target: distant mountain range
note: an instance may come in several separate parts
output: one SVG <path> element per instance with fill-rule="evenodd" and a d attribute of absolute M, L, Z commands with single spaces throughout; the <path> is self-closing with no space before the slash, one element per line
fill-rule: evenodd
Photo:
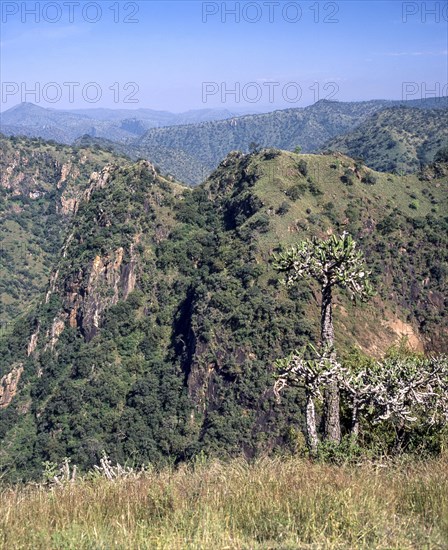
<path fill-rule="evenodd" d="M 30 137 L 41 137 L 45 139 L 50 139 L 67 144 L 86 134 L 95 137 L 104 137 L 118 142 L 144 134 L 148 129 L 164 126 L 174 126 L 184 124 L 192 124 L 212 120 L 217 120 L 235 117 L 237 113 L 224 109 L 208 109 L 192 110 L 177 114 L 166 111 L 160 111 L 149 109 L 110 109 L 102 108 L 63 110 L 44 108 L 31 103 L 24 102 L 0 114 L 0 131 L 6 135 L 24 135 Z"/>
<path fill-rule="evenodd" d="M 194 185 L 202 182 L 231 150 L 248 151 L 250 144 L 293 151 L 299 145 L 304 153 L 339 149 L 351 156 L 363 158 L 367 164 L 378 170 L 397 171 L 406 165 L 406 171 L 412 170 L 422 163 L 431 161 L 439 147 L 446 143 L 447 127 L 448 97 L 405 101 L 377 100 L 344 103 L 323 100 L 305 108 L 284 109 L 268 113 L 236 116 L 227 110 L 206 109 L 178 114 L 147 109 L 128 110 L 94 109 L 67 111 L 52 110 L 24 103 L 1 114 L 0 130 L 6 135 L 23 135 L 48 139 L 69 144 L 94 145 L 126 155 L 133 159 L 144 158 L 156 163 L 164 173 L 171 174 L 178 180 Z M 369 136 L 374 138 L 374 145 L 369 145 Z"/>

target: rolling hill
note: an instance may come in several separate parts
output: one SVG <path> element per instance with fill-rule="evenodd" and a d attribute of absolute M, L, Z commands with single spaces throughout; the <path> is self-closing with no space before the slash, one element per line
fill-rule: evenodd
<path fill-rule="evenodd" d="M 272 361 L 293 349 L 318 338 L 317 289 L 304 283 L 290 291 L 281 285 L 272 267 L 272 254 L 283 246 L 311 235 L 322 236 L 346 230 L 353 234 L 365 252 L 378 295 L 368 305 L 355 307 L 344 293 L 338 294 L 335 310 L 337 344 L 342 355 L 354 344 L 375 357 L 405 333 L 417 349 L 440 351 L 447 336 L 446 297 L 447 262 L 446 177 L 420 178 L 416 175 L 401 176 L 376 172 L 343 155 L 302 155 L 268 148 L 252 154 L 230 153 L 205 183 L 192 190 L 161 176 L 149 162 L 109 164 L 84 181 L 84 191 L 69 225 L 60 253 L 55 256 L 47 288 L 38 305 L 23 315 L 0 341 L 0 470 L 12 480 L 38 476 L 42 461 L 58 461 L 69 455 L 80 467 L 91 467 L 106 450 L 113 460 L 158 463 L 186 458 L 200 451 L 223 456 L 243 453 L 247 456 L 288 447 L 292 428 L 300 430 L 303 400 L 299 390 L 278 404 L 272 393 Z"/>
<path fill-rule="evenodd" d="M 116 142 L 122 142 L 143 134 L 149 129 L 155 127 L 176 125 L 229 118 L 237 115 L 225 109 L 207 109 L 193 110 L 177 114 L 166 111 L 159 111 L 148 109 L 109 109 L 101 108 L 62 110 L 44 108 L 31 103 L 24 102 L 5 111 L 0 114 L 0 132 L 6 135 L 21 135 L 31 137 L 38 137 L 66 144 L 71 144 L 77 139 L 84 135 L 101 138 L 109 139 Z"/>
<path fill-rule="evenodd" d="M 418 112 L 421 120 L 437 119 L 437 113 L 446 113 L 447 102 L 441 99 L 415 100 L 406 102 L 377 100 L 364 102 L 343 103 L 323 100 L 303 109 L 287 109 L 264 114 L 244 116 L 221 121 L 212 121 L 200 124 L 151 129 L 143 135 L 125 144 L 120 150 L 124 150 L 132 158 L 144 158 L 155 161 L 164 172 L 172 173 L 178 180 L 191 184 L 197 184 L 205 179 L 225 155 L 234 150 L 248 152 L 250 143 L 255 143 L 261 147 L 274 147 L 287 150 L 294 150 L 297 146 L 301 146 L 303 152 L 315 152 L 322 149 L 329 140 L 353 132 L 361 123 L 367 123 L 377 113 L 395 106 L 405 105 L 413 107 L 413 111 Z M 191 167 L 193 163 L 200 169 L 192 174 Z M 426 114 L 428 109 L 437 109 L 432 116 Z M 168 160 L 164 154 L 167 150 L 172 151 Z M 387 171 L 383 165 L 378 168 Z M 412 120 L 409 125 L 412 129 Z"/>
<path fill-rule="evenodd" d="M 361 158 L 369 166 L 376 170 L 387 172 L 414 172 L 418 170 L 424 165 L 432 162 L 437 152 L 448 145 L 448 109 L 436 110 L 423 110 L 401 106 L 384 109 L 373 115 L 352 131 L 329 141 L 323 148 L 332 151 L 338 151 L 355 158 Z"/>
<path fill-rule="evenodd" d="M 72 111 L 57 111 L 30 104 L 22 104 L 1 114 L 0 129 L 7 135 L 37 136 L 63 143 L 73 143 L 81 139 L 85 146 L 89 143 L 112 149 L 133 159 L 145 158 L 159 166 L 162 171 L 187 184 L 195 185 L 203 181 L 229 152 L 235 150 L 247 152 L 251 143 L 263 147 L 274 147 L 291 151 L 300 146 L 303 152 L 315 152 L 329 147 L 335 149 L 340 144 L 341 150 L 346 151 L 350 149 L 342 137 L 355 131 L 354 138 L 346 137 L 353 146 L 350 155 L 357 156 L 356 151 L 365 149 L 357 143 L 366 130 L 378 133 L 383 127 L 386 135 L 396 119 L 389 121 L 389 114 L 369 120 L 383 110 L 401 106 L 411 107 L 418 118 L 414 123 L 409 119 L 405 133 L 418 126 L 420 134 L 405 140 L 409 147 L 388 145 L 403 138 L 398 135 L 383 137 L 375 143 L 375 169 L 392 170 L 401 154 L 408 155 L 403 160 L 411 171 L 425 156 L 424 127 L 436 125 L 443 133 L 442 124 L 437 126 L 437 112 L 446 113 L 448 98 L 431 98 L 420 100 L 400 101 L 378 100 L 346 103 L 322 100 L 308 107 L 280 110 L 269 113 L 234 116 L 227 110 L 206 109 L 174 115 L 147 109 L 127 110 L 92 109 Z M 428 144 L 427 157 L 431 159 L 433 144 Z M 396 161 L 389 162 L 389 152 Z M 386 163 L 377 161 L 378 154 Z M 367 128 L 356 128 L 367 123 Z M 403 133 L 398 126 L 395 132 Z M 435 109 L 432 115 L 426 113 Z"/>

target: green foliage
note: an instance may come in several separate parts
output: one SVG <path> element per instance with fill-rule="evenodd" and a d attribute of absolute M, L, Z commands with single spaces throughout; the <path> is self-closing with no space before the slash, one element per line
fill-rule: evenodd
<path fill-rule="evenodd" d="M 298 183 L 290 187 L 286 192 L 286 194 L 291 200 L 295 201 L 302 197 L 305 193 L 307 189 L 306 185 L 302 183 Z"/>
<path fill-rule="evenodd" d="M 434 157 L 434 161 L 437 162 L 444 163 L 448 163 L 448 146 L 445 146 L 438 150 Z"/>
<path fill-rule="evenodd" d="M 188 190 L 154 173 L 147 163 L 116 163 L 104 188 L 94 189 L 89 201 L 81 201 L 75 220 L 62 223 L 55 206 L 48 209 L 48 235 L 52 237 L 47 270 L 59 268 L 59 275 L 48 303 L 44 305 L 43 285 L 29 294 L 43 302 L 9 327 L 0 344 L 0 378 L 11 371 L 11 365 L 20 362 L 25 366 L 16 397 L 8 407 L 0 411 L 0 471 L 13 481 L 39 476 L 43 461 L 60 462 L 66 455 L 86 470 L 106 451 L 115 461 L 161 465 L 183 460 L 202 451 L 208 455 L 253 457 L 266 452 L 284 452 L 298 445 L 291 440 L 291 428 L 297 433 L 303 429 L 304 388 L 290 389 L 278 404 L 272 392 L 274 360 L 317 339 L 317 323 L 313 321 L 315 301 L 306 283 L 288 289 L 279 285 L 269 258 L 279 240 L 309 240 L 315 231 L 321 237 L 327 230 L 339 231 L 347 216 L 355 239 L 362 242 L 378 293 L 378 307 L 410 318 L 437 350 L 442 345 L 446 316 L 443 301 L 446 271 L 447 221 L 440 213 L 429 214 L 432 200 L 444 205 L 441 190 L 432 183 L 409 179 L 421 205 L 416 213 L 408 208 L 409 194 L 395 179 L 386 185 L 380 174 L 375 190 L 359 185 L 347 190 L 330 164 L 335 159 L 324 155 L 306 157 L 308 169 L 316 178 L 316 195 L 296 168 L 297 158 L 285 151 L 269 159 L 263 149 L 256 155 L 233 154 L 226 158 L 206 184 Z M 347 325 L 336 326 L 344 350 L 344 328 L 355 326 L 354 338 L 366 348 L 365 336 L 379 321 L 369 311 L 361 311 L 362 322 L 350 324 L 353 311 L 343 293 L 340 300 L 348 312 Z M 369 429 L 361 424 L 360 444 L 388 450 L 393 449 L 393 426 L 383 425 Z M 36 221 L 26 215 L 36 204 L 25 197 L 7 200 L 23 207 L 13 230 L 34 233 L 40 244 L 45 240 Z M 72 314 L 74 298 L 80 306 L 69 329 L 68 321 L 53 350 L 46 345 L 57 316 Z M 85 299 L 95 309 L 98 305 L 98 329 L 86 338 Z M 307 186 L 300 201 L 285 200 L 285 190 L 298 183 Z M 124 290 L 132 261 L 136 280 L 135 291 L 125 296 Z M 414 427 L 412 449 L 424 440 L 424 427 Z M 27 356 L 27 345 L 39 326 L 36 352 Z M 436 452 L 444 443 L 434 431 L 428 452 Z M 98 286 L 93 285 L 92 265 L 99 256 L 100 273 Z M 89 185 L 87 175 L 69 184 L 81 191 Z M 71 236 L 64 246 L 65 257 L 57 253 L 56 245 L 68 232 Z M 277 175 L 274 186 L 266 177 L 267 168 Z M 120 267 L 113 267 L 120 248 L 124 251 Z M 34 150 L 45 145 L 37 141 L 26 145 Z M 73 160 L 75 167 L 83 156 L 82 148 Z M 8 296 L 21 290 L 9 285 Z M 430 195 L 418 194 L 419 188 L 428 188 Z M 318 167 L 326 177 L 317 180 Z M 307 215 L 317 223 L 309 226 Z"/>
<path fill-rule="evenodd" d="M 377 183 L 377 177 L 371 173 L 368 173 L 367 175 L 362 178 L 362 182 L 371 185 L 375 185 L 373 184 Z"/>
<path fill-rule="evenodd" d="M 301 159 L 298 163 L 298 169 L 300 173 L 303 177 L 306 177 L 308 174 L 308 167 L 307 162 L 303 159 Z"/>
<path fill-rule="evenodd" d="M 362 158 L 367 166 L 375 170 L 386 172 L 407 173 L 419 171 L 422 164 L 426 164 L 433 161 L 444 162 L 446 155 L 439 145 L 448 139 L 447 131 L 448 125 L 448 113 L 446 109 L 428 109 L 410 108 L 406 106 L 394 106 L 383 109 L 362 121 L 358 126 L 345 134 L 334 137 L 324 146 L 324 150 L 339 151 L 353 158 Z M 375 183 L 373 175 L 365 175 L 365 183 L 371 185 Z M 343 181 L 350 186 L 351 178 L 346 174 Z"/>
<path fill-rule="evenodd" d="M 356 243 L 348 233 L 344 233 L 339 237 L 333 234 L 330 238 L 322 240 L 315 237 L 304 241 L 275 257 L 274 268 L 286 274 L 286 280 L 288 284 L 293 284 L 302 278 L 312 278 L 316 280 L 322 285 L 337 285 L 348 290 L 353 298 L 358 297 L 362 299 L 368 299 L 372 294 L 373 290 L 368 279 L 369 274 L 364 264 L 364 257 L 361 251 L 358 251 Z"/>
<path fill-rule="evenodd" d="M 352 436 L 348 434 L 343 436 L 340 442 L 335 442 L 330 440 L 320 441 L 314 458 L 319 462 L 341 465 L 354 464 L 358 463 L 361 459 L 365 459 L 374 456 L 372 452 L 362 446 L 359 441 Z"/>

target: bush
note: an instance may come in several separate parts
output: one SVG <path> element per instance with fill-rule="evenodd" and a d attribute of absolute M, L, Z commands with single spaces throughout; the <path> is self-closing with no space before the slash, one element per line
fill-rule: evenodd
<path fill-rule="evenodd" d="M 266 160 L 271 160 L 277 157 L 281 154 L 281 151 L 277 149 L 271 148 L 270 148 L 263 151 L 263 158 Z"/>
<path fill-rule="evenodd" d="M 302 184 L 296 184 L 292 186 L 286 191 L 286 195 L 292 200 L 295 201 L 302 197 L 306 191 L 306 187 Z"/>
<path fill-rule="evenodd" d="M 446 146 L 442 148 L 435 154 L 434 161 L 437 162 L 448 162 L 448 146 Z"/>
<path fill-rule="evenodd" d="M 363 177 L 361 181 L 364 183 L 371 185 L 377 183 L 377 177 L 374 175 L 370 173 Z"/>
<path fill-rule="evenodd" d="M 300 174 L 305 177 L 308 175 L 308 168 L 307 163 L 305 160 L 301 159 L 298 163 L 297 167 Z"/>
<path fill-rule="evenodd" d="M 283 215 L 287 213 L 290 209 L 290 205 L 288 202 L 284 201 L 277 210 L 276 213 L 279 215 Z"/>
<path fill-rule="evenodd" d="M 309 177 L 307 180 L 309 184 L 308 189 L 309 187 L 309 190 L 313 196 L 318 196 L 323 195 L 323 193 L 317 184 Z"/>
<path fill-rule="evenodd" d="M 341 182 L 348 186 L 354 185 L 352 184 L 354 183 L 353 176 L 353 171 L 346 169 L 344 173 L 345 174 L 341 176 Z"/>

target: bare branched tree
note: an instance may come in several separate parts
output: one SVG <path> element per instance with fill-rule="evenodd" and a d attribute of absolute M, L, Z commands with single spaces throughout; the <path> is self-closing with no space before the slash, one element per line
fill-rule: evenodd
<path fill-rule="evenodd" d="M 323 240 L 316 238 L 307 239 L 275 257 L 274 267 L 280 272 L 285 273 L 285 280 L 288 285 L 292 285 L 301 279 L 315 279 L 320 285 L 322 294 L 321 311 L 321 345 L 323 350 L 331 350 L 329 358 L 335 364 L 336 358 L 334 347 L 334 330 L 332 312 L 332 293 L 335 286 L 348 290 L 352 298 L 364 300 L 368 299 L 373 293 L 369 280 L 369 274 L 366 269 L 363 254 L 358 250 L 355 242 L 349 234 L 344 232 L 341 236 L 334 235 L 327 239 Z M 324 438 L 333 441 L 339 442 L 341 437 L 339 403 L 340 399 L 338 382 L 336 378 L 329 382 L 325 395 L 324 420 Z"/>
<path fill-rule="evenodd" d="M 305 391 L 306 405 L 306 412 L 305 416 L 306 428 L 306 440 L 310 451 L 314 453 L 317 449 L 319 440 L 317 432 L 314 400 L 317 399 L 323 400 L 322 390 L 341 377 L 341 366 L 332 359 L 332 354 L 327 352 L 321 354 L 314 348 L 310 346 L 314 356 L 312 359 L 305 359 L 306 350 L 293 352 L 289 357 L 277 361 L 276 366 L 278 373 L 276 382 L 274 388 L 274 392 L 278 398 L 282 390 L 288 386 L 303 387 Z"/>
<path fill-rule="evenodd" d="M 359 414 L 362 410 L 370 409 L 375 423 L 391 419 L 402 430 L 406 425 L 420 419 L 430 425 L 448 422 L 448 358 L 444 356 L 434 358 L 414 357 L 407 357 L 391 357 L 367 367 L 355 374 L 344 371 L 344 375 L 340 379 L 341 388 L 351 396 L 352 406 L 352 433 L 356 436 L 358 432 Z"/>

